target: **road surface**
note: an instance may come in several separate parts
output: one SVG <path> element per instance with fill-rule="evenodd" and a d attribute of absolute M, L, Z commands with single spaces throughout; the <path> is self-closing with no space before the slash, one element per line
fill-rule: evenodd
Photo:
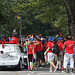
<path fill-rule="evenodd" d="M 49 72 L 49 67 L 40 67 L 38 68 L 36 69 L 38 70 L 31 72 L 26 69 L 28 68 L 21 70 L 23 71 L 15 71 L 15 69 L 0 69 L 0 75 L 75 75 L 75 71 L 74 69 L 74 73 L 62 73 L 61 71 L 53 72 Z"/>

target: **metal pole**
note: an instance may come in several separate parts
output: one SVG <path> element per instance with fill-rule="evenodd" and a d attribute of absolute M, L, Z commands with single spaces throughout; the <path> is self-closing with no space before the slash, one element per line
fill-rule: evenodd
<path fill-rule="evenodd" d="M 19 35 L 19 39 L 21 39 L 21 32 L 22 26 L 20 25 Z"/>

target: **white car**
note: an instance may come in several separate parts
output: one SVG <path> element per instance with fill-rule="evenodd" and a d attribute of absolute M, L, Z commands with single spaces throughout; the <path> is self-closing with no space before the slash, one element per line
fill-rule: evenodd
<path fill-rule="evenodd" d="M 18 69 L 18 70 L 22 70 L 23 67 L 24 69 L 24 67 L 27 63 L 26 58 L 27 60 L 27 55 L 26 55 L 23 53 L 21 51 L 18 44 L 4 44 L 4 49 L 2 48 L 2 44 L 0 44 L 0 68 L 7 67 L 7 68 L 10 67 L 14 67 Z"/>

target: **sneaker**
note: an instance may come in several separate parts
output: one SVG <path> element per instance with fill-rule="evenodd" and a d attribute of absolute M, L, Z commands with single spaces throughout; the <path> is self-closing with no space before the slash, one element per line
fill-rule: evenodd
<path fill-rule="evenodd" d="M 39 66 L 42 67 L 42 65 Z"/>
<path fill-rule="evenodd" d="M 45 63 L 40 64 L 43 66 L 45 66 Z"/>
<path fill-rule="evenodd" d="M 34 70 L 29 70 L 32 71 Z"/>
<path fill-rule="evenodd" d="M 70 73 L 73 73 L 73 71 L 70 71 Z"/>
<path fill-rule="evenodd" d="M 62 67 L 59 67 L 59 71 L 61 68 Z"/>
<path fill-rule="evenodd" d="M 52 70 L 48 71 L 51 72 L 52 72 Z"/>
<path fill-rule="evenodd" d="M 40 65 L 37 65 L 38 68 Z"/>
<path fill-rule="evenodd" d="M 63 70 L 62 73 L 66 73 L 67 72 Z"/>
<path fill-rule="evenodd" d="M 41 63 L 40 65 L 39 63 L 38 67 L 42 67 Z"/>

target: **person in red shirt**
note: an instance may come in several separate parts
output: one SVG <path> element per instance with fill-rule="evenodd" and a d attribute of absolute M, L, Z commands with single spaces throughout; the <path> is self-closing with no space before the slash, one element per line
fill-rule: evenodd
<path fill-rule="evenodd" d="M 53 41 L 54 39 L 51 37 L 47 38 L 49 39 L 49 41 L 47 45 L 47 49 L 44 53 L 44 56 L 47 52 L 48 54 L 48 61 L 50 64 L 50 70 L 48 71 L 52 72 L 52 67 L 54 67 L 55 71 L 54 69 L 54 73 L 57 69 L 57 68 L 54 64 L 53 59 L 54 61 L 54 55 L 51 51 L 50 48 L 51 50 L 54 44 Z"/>
<path fill-rule="evenodd" d="M 38 64 L 37 65 L 38 67 L 42 67 L 41 62 L 42 64 L 41 59 L 41 43 L 40 38 L 39 40 L 36 36 L 35 39 L 35 40 L 40 43 L 37 45 L 36 46 L 36 50 L 37 60 Z"/>
<path fill-rule="evenodd" d="M 63 59 L 63 45 L 62 41 L 63 43 L 63 39 L 64 38 L 60 37 L 58 39 L 57 45 L 58 43 L 58 47 L 60 51 L 58 55 L 56 56 L 58 57 L 57 62 L 57 67 L 60 71 L 61 70 L 61 66 Z"/>
<path fill-rule="evenodd" d="M 65 49 L 64 60 L 64 73 L 66 71 L 67 65 L 69 60 L 70 60 L 70 64 L 71 72 L 73 72 L 74 64 L 74 56 L 73 58 L 74 54 L 74 49 L 75 41 L 72 41 L 72 37 L 70 36 L 68 36 L 68 39 L 65 43 L 64 41 L 64 45 L 63 49 Z"/>
<path fill-rule="evenodd" d="M 38 42 L 36 43 L 35 44 L 33 40 L 35 39 L 30 39 L 30 43 L 28 45 L 28 57 L 30 64 L 30 66 L 31 72 L 34 67 L 35 69 L 35 63 L 33 64 L 33 68 L 32 65 L 32 60 L 34 56 L 34 60 L 35 58 L 35 46 L 39 44 Z M 33 53 L 33 49 L 34 47 L 34 51 Z M 33 61 L 34 63 L 35 61 L 36 60 Z"/>
<path fill-rule="evenodd" d="M 18 40 L 16 36 L 16 34 L 12 34 L 12 37 L 10 42 L 8 43 L 11 44 L 19 44 Z"/>

